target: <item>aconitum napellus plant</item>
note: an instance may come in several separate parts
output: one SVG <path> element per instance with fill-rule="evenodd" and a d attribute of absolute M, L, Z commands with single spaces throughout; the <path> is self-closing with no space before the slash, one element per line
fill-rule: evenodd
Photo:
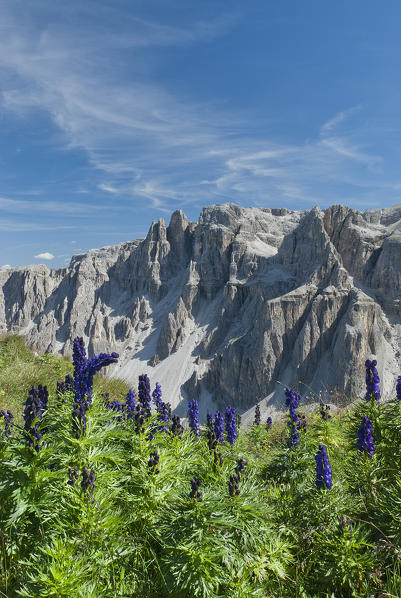
<path fill-rule="evenodd" d="M 38 385 L 38 387 L 34 386 L 29 390 L 29 393 L 25 403 L 24 416 L 24 424 L 25 436 L 28 446 L 39 452 L 40 448 L 39 442 L 42 438 L 45 431 L 41 426 L 43 415 L 47 409 L 48 403 L 48 392 L 46 386 Z"/>
<path fill-rule="evenodd" d="M 159 407 L 161 403 L 162 393 L 161 385 L 157 382 L 155 388 L 152 393 L 152 398 L 157 410 L 158 410 Z"/>
<path fill-rule="evenodd" d="M 316 466 L 316 485 L 318 489 L 324 488 L 328 489 L 332 489 L 332 470 L 329 461 L 326 448 L 323 444 L 319 444 L 319 449 L 315 456 Z"/>
<path fill-rule="evenodd" d="M 218 442 L 223 442 L 225 441 L 224 430 L 224 419 L 223 414 L 218 411 L 216 411 L 214 419 L 214 433 L 215 437 Z"/>
<path fill-rule="evenodd" d="M 101 353 L 87 361 L 85 346 L 82 337 L 75 337 L 73 344 L 74 385 L 75 389 L 75 400 L 73 408 L 73 428 L 76 438 L 79 438 L 82 430 L 82 435 L 86 434 L 86 412 L 92 400 L 93 377 L 101 369 L 106 366 L 117 362 L 119 355 L 114 352 L 110 354 Z"/>
<path fill-rule="evenodd" d="M 13 416 L 12 412 L 10 410 L 4 411 L 6 410 L 0 410 L 0 418 L 4 417 L 4 434 L 5 438 L 9 438 L 11 434 L 11 428 Z"/>
<path fill-rule="evenodd" d="M 135 414 L 136 410 L 136 394 L 134 390 L 130 389 L 129 390 L 126 396 L 126 398 L 125 411 L 127 420 L 131 420 L 134 419 Z"/>
<path fill-rule="evenodd" d="M 231 407 L 232 406 L 227 406 L 225 410 L 225 417 L 224 415 L 225 423 L 225 427 L 226 439 L 232 446 L 235 442 L 237 437 L 237 425 L 236 412 L 235 408 Z"/>
<path fill-rule="evenodd" d="M 260 406 L 258 405 L 257 404 L 255 408 L 254 423 L 255 425 L 260 426 L 261 421 L 261 417 Z"/>
<path fill-rule="evenodd" d="M 358 431 L 358 438 L 356 446 L 359 451 L 364 452 L 370 457 L 372 457 L 374 453 L 375 449 L 373 437 L 372 432 L 372 423 L 369 417 L 365 416 L 362 421 L 360 427 Z"/>
<path fill-rule="evenodd" d="M 381 396 L 380 391 L 379 385 L 380 379 L 376 368 L 377 362 L 376 360 L 366 360 L 365 364 L 366 370 L 366 392 L 365 399 L 368 401 L 373 398 L 379 400 Z"/>
<path fill-rule="evenodd" d="M 188 406 L 188 416 L 189 426 L 193 434 L 198 437 L 200 436 L 199 413 L 199 405 L 197 399 L 192 399 Z"/>
<path fill-rule="evenodd" d="M 146 418 L 150 417 L 151 413 L 151 408 L 150 385 L 150 380 L 146 374 L 139 375 L 138 394 L 138 399 L 142 407 L 143 416 Z"/>

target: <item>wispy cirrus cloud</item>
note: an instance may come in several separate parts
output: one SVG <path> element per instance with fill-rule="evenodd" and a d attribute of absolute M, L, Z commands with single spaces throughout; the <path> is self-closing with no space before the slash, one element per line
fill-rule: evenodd
<path fill-rule="evenodd" d="M 63 134 L 59 149 L 84 151 L 94 175 L 96 189 L 111 196 L 108 201 L 141 202 L 163 212 L 188 204 L 203 204 L 224 199 L 261 205 L 276 202 L 317 200 L 324 204 L 338 199 L 339 180 L 353 189 L 361 188 L 382 189 L 384 184 L 380 172 L 382 157 L 361 141 L 360 128 L 348 126 L 362 107 L 356 106 L 335 114 L 307 139 L 284 143 L 269 136 L 265 129 L 256 135 L 248 132 L 258 127 L 249 116 L 245 117 L 209 102 L 201 102 L 178 93 L 151 76 L 155 49 L 205 43 L 229 32 L 238 22 L 238 15 L 224 14 L 209 20 L 194 20 L 182 26 L 173 26 L 120 11 L 119 4 L 99 7 L 97 1 L 84 3 L 62 8 L 62 18 L 58 18 L 53 4 L 40 0 L 34 11 L 28 4 L 22 20 L 20 16 L 21 2 L 6 7 L 4 34 L 0 40 L 0 67 L 6 75 L 1 86 L 2 109 L 23 117 L 37 111 L 46 114 Z M 30 202 L 0 199 L 0 209 L 24 212 Z M 69 203 L 58 208 L 66 213 L 93 209 L 91 203 Z M 37 201 L 38 208 L 57 212 L 57 203 Z M 91 20 L 90 30 L 78 24 L 77 15 Z M 82 195 L 88 194 L 82 184 Z M 74 27 L 70 18 L 74 12 Z"/>

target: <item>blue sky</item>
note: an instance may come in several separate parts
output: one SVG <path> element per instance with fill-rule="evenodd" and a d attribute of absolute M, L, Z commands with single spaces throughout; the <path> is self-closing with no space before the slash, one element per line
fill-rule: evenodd
<path fill-rule="evenodd" d="M 74 253 L 145 236 L 152 220 L 162 217 L 168 221 L 173 210 L 180 208 L 194 221 L 204 205 L 232 201 L 247 206 L 301 209 L 342 203 L 361 210 L 401 203 L 401 35 L 401 3 L 397 0 L 335 0 L 247 0 L 201 0 L 93 0 L 61 2 L 57 0 L 0 0 L 0 267 L 44 263 L 51 267 L 66 266 Z"/>

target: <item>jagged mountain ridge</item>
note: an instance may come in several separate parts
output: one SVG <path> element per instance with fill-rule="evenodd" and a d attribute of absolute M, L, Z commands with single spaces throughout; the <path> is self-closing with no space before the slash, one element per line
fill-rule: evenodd
<path fill-rule="evenodd" d="M 161 382 L 165 398 L 180 412 L 184 413 L 187 398 L 198 397 L 204 415 L 212 400 L 218 405 L 233 404 L 243 413 L 261 401 L 262 413 L 283 404 L 283 384 L 295 385 L 303 395 L 309 387 L 317 392 L 323 385 L 344 392 L 351 400 L 364 392 L 364 359 L 376 357 L 384 395 L 393 393 L 398 372 L 401 340 L 401 205 L 362 212 L 338 204 L 322 211 L 318 206 L 310 210 L 243 208 L 234 204 L 205 206 L 197 223 L 189 222 L 181 210 L 173 213 L 168 228 L 163 219 L 152 223 L 146 238 L 73 256 L 69 267 L 55 270 L 39 265 L 0 271 L 0 332 L 24 333 L 31 347 L 44 352 L 50 344 L 57 353 L 71 354 L 73 337 L 84 336 L 90 354 L 113 350 L 120 353 L 119 364 L 109 371 L 136 386 L 138 374 L 146 371 L 153 383 Z"/>

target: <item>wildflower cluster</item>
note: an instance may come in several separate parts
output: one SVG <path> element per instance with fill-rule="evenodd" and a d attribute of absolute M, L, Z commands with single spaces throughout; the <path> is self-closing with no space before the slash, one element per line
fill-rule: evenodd
<path fill-rule="evenodd" d="M 150 381 L 147 375 L 144 374 L 139 376 L 138 393 L 138 399 L 141 407 L 142 414 L 146 420 L 151 416 L 151 408 L 150 385 Z"/>
<path fill-rule="evenodd" d="M 258 403 L 255 408 L 254 425 L 260 426 L 261 420 L 261 416 L 260 407 Z"/>
<path fill-rule="evenodd" d="M 199 406 L 198 402 L 194 399 L 189 403 L 188 410 L 188 416 L 189 426 L 192 433 L 197 437 L 201 436 L 200 435 L 199 412 Z"/>
<path fill-rule="evenodd" d="M 331 415 L 329 414 L 330 408 L 330 406 L 326 404 L 326 405 L 322 402 L 320 402 L 320 413 L 323 421 L 326 421 L 331 418 Z"/>
<path fill-rule="evenodd" d="M 229 495 L 232 497 L 236 496 L 240 494 L 239 487 L 239 480 L 238 476 L 232 475 L 231 474 L 230 478 L 228 486 L 229 486 Z"/>
<path fill-rule="evenodd" d="M 95 487 L 96 475 L 93 469 L 89 470 L 88 468 L 84 468 L 82 474 L 81 488 L 84 495 L 90 495 L 94 493 Z"/>
<path fill-rule="evenodd" d="M 183 433 L 184 429 L 181 423 L 180 418 L 177 414 L 172 417 L 171 432 L 173 436 L 181 437 Z"/>
<path fill-rule="evenodd" d="M 134 419 L 136 411 L 136 393 L 131 389 L 130 388 L 126 396 L 126 398 L 125 411 L 127 420 L 131 420 Z"/>
<path fill-rule="evenodd" d="M 4 417 L 4 434 L 5 438 L 9 438 L 11 434 L 11 428 L 13 416 L 12 412 L 10 410 L 4 411 L 6 410 L 0 410 L 0 419 Z"/>
<path fill-rule="evenodd" d="M 29 447 L 34 448 L 38 453 L 40 450 L 40 441 L 47 430 L 41 426 L 44 413 L 48 407 L 48 392 L 46 386 L 38 385 L 38 387 L 34 386 L 29 390 L 28 398 L 26 399 L 24 413 L 24 428 L 26 441 Z"/>
<path fill-rule="evenodd" d="M 272 419 L 269 415 L 269 417 L 267 417 L 265 427 L 266 431 L 269 431 L 272 427 Z"/>
<path fill-rule="evenodd" d="M 328 489 L 332 489 L 332 470 L 328 458 L 327 451 L 325 446 L 319 443 L 319 449 L 315 456 L 316 466 L 316 485 L 318 489 L 324 488 Z"/>
<path fill-rule="evenodd" d="M 301 427 L 301 421 L 305 430 L 306 422 L 304 417 L 300 420 L 296 410 L 298 409 L 301 401 L 301 397 L 296 393 L 294 389 L 285 388 L 286 401 L 286 406 L 289 411 L 289 417 L 290 419 L 288 423 L 291 433 L 289 441 L 289 447 L 295 446 L 294 447 L 298 446 L 299 442 L 299 431 Z"/>
<path fill-rule="evenodd" d="M 372 432 L 372 423 L 369 417 L 365 416 L 362 421 L 358 432 L 357 449 L 362 452 L 365 452 L 369 457 L 373 456 L 375 449 L 373 437 Z"/>
<path fill-rule="evenodd" d="M 85 435 L 87 423 L 86 412 L 92 401 L 91 397 L 93 384 L 93 378 L 96 372 L 112 363 L 116 363 L 119 356 L 114 352 L 110 354 L 101 353 L 87 361 L 86 351 L 82 337 L 75 337 L 73 344 L 74 385 L 75 391 L 75 400 L 73 408 L 73 432 L 77 438 Z"/>
<path fill-rule="evenodd" d="M 149 475 L 157 474 L 160 470 L 158 469 L 159 457 L 157 450 L 154 450 L 150 455 L 150 457 L 148 461 L 148 465 L 149 471 L 148 470 Z"/>
<path fill-rule="evenodd" d="M 217 441 L 219 442 L 223 442 L 225 441 L 224 430 L 224 419 L 223 414 L 220 413 L 220 411 L 216 411 L 214 419 L 214 433 Z"/>
<path fill-rule="evenodd" d="M 226 439 L 232 446 L 235 442 L 237 437 L 237 428 L 236 411 L 234 407 L 228 406 L 225 411 L 225 427 Z"/>
<path fill-rule="evenodd" d="M 159 407 L 161 403 L 162 393 L 161 387 L 159 383 L 157 381 L 156 384 L 155 388 L 152 393 L 152 398 L 157 410 L 158 410 Z"/>
<path fill-rule="evenodd" d="M 366 370 L 366 393 L 365 397 L 367 401 L 374 399 L 379 400 L 381 396 L 380 391 L 379 385 L 380 379 L 376 368 L 377 362 L 376 360 L 366 360 L 365 364 Z"/>
<path fill-rule="evenodd" d="M 237 460 L 237 462 L 235 470 L 238 477 L 240 479 L 242 478 L 247 479 L 247 467 L 248 461 L 242 457 Z"/>

